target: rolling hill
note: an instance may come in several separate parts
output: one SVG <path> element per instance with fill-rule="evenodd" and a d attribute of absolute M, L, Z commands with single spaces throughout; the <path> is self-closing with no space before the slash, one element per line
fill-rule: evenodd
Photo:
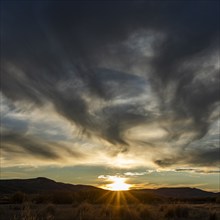
<path fill-rule="evenodd" d="M 84 185 L 77 185 L 69 184 L 58 182 L 55 181 L 44 177 L 37 177 L 39 178 L 25 179 L 16 179 L 4 180 L 0 180 L 0 192 L 1 194 L 14 193 L 18 191 L 20 191 L 26 193 L 35 193 L 53 191 L 75 191 L 86 190 L 99 189 L 97 188 L 92 186 Z"/>
<path fill-rule="evenodd" d="M 43 177 L 37 177 L 39 178 L 25 179 L 18 179 L 0 180 L 0 194 L 10 194 L 19 191 L 26 193 L 35 193 L 55 191 L 68 191 L 72 192 L 83 191 L 97 190 L 102 191 L 106 191 L 104 190 L 93 186 L 87 185 L 76 185 L 59 182 Z M 152 189 L 130 190 L 133 191 L 140 192 L 157 196 L 165 197 L 182 198 L 198 198 L 215 197 L 219 195 L 219 193 L 208 192 L 200 189 L 195 188 L 183 187 L 178 188 L 164 188 Z"/>

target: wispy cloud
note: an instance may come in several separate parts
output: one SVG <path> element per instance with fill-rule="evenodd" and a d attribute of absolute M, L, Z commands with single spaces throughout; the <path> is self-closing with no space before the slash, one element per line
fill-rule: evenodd
<path fill-rule="evenodd" d="M 178 168 L 176 169 L 175 170 L 175 171 L 180 172 L 188 172 L 203 173 L 220 173 L 220 170 L 212 170 L 208 169 L 204 170 L 206 169 L 201 170 L 203 169 L 189 168 Z"/>
<path fill-rule="evenodd" d="M 123 174 L 126 176 L 140 176 L 145 175 L 148 173 L 146 172 L 127 172 Z"/>
<path fill-rule="evenodd" d="M 2 19 L 2 61 L 1 70 L 2 74 L 1 91 L 1 131 L 4 159 L 8 166 L 16 161 L 20 165 L 29 163 L 30 158 L 38 158 L 35 164 L 47 163 L 65 165 L 74 164 L 104 164 L 111 167 L 150 167 L 154 169 L 174 169 L 178 167 L 195 167 L 202 170 L 212 170 L 219 164 L 219 105 L 220 101 L 219 72 L 219 2 L 172 2 L 166 3 L 138 2 L 118 3 L 91 3 L 70 2 L 66 4 L 58 2 L 52 4 L 35 2 L 15 3 L 3 2 L 4 12 Z M 126 172 L 127 176 L 144 175 L 144 173 Z M 29 155 L 27 162 L 22 154 Z"/>

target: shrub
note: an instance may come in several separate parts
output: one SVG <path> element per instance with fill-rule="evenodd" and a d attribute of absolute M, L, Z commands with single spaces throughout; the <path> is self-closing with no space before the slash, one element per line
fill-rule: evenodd
<path fill-rule="evenodd" d="M 174 206 L 170 206 L 167 210 L 164 217 L 167 218 L 176 218 L 174 217 L 181 218 L 188 218 L 189 214 L 189 208 L 187 206 L 179 205 L 172 205 Z"/>
<path fill-rule="evenodd" d="M 24 206 L 21 214 L 22 220 L 36 220 L 38 219 L 35 212 L 34 214 L 33 212 L 30 206 L 31 206 L 31 204 L 27 202 L 23 204 L 25 205 Z"/>
<path fill-rule="evenodd" d="M 154 215 L 150 208 L 148 207 L 150 206 L 144 205 L 139 205 L 138 208 L 139 215 L 141 219 L 142 220 L 151 220 L 155 219 L 154 216 Z"/>
<path fill-rule="evenodd" d="M 217 220 L 218 219 L 217 216 L 216 212 L 211 212 L 209 216 L 209 220 Z"/>
<path fill-rule="evenodd" d="M 68 192 L 55 192 L 52 196 L 53 198 L 52 199 L 53 203 L 58 204 L 71 204 L 73 202 L 73 198 L 71 194 Z"/>
<path fill-rule="evenodd" d="M 94 211 L 95 211 L 92 205 L 88 203 L 85 202 L 83 203 L 82 204 L 78 206 L 76 213 L 76 218 L 82 220 L 95 220 L 96 218 L 96 214 L 95 216 Z"/>
<path fill-rule="evenodd" d="M 55 215 L 55 206 L 52 204 L 48 204 L 45 208 L 46 213 L 50 215 Z"/>
<path fill-rule="evenodd" d="M 217 196 L 216 199 L 216 203 L 220 204 L 220 196 Z"/>
<path fill-rule="evenodd" d="M 108 206 L 104 206 L 104 208 L 103 206 L 100 212 L 100 217 L 101 215 L 103 219 L 111 219 L 112 215 L 112 207 Z"/>
<path fill-rule="evenodd" d="M 131 206 L 127 205 L 120 205 L 122 206 L 115 205 L 117 206 L 111 205 L 113 206 L 106 206 L 102 209 L 101 214 L 102 218 L 99 219 L 102 220 L 100 219 L 105 220 L 140 220 L 139 214 L 138 213 L 136 209 Z"/>
<path fill-rule="evenodd" d="M 43 219 L 50 220 L 54 219 L 55 213 L 56 213 L 56 209 L 54 205 L 52 204 L 47 204 L 46 207 L 43 208 L 39 214 L 41 218 L 39 219 Z"/>
<path fill-rule="evenodd" d="M 51 199 L 49 195 L 47 194 L 37 194 L 39 195 L 35 195 L 32 201 L 37 204 L 45 203 L 49 203 L 47 202 L 51 201 Z"/>
<path fill-rule="evenodd" d="M 26 198 L 26 195 L 24 193 L 20 192 L 16 192 L 13 196 L 12 194 L 11 201 L 11 202 L 16 204 L 20 204 L 24 202 L 25 202 Z"/>
<path fill-rule="evenodd" d="M 118 211 L 120 212 L 119 215 L 120 215 L 119 218 L 121 220 L 139 220 L 139 216 L 136 210 L 132 208 L 130 209 L 127 207 L 120 207 L 122 208 Z"/>

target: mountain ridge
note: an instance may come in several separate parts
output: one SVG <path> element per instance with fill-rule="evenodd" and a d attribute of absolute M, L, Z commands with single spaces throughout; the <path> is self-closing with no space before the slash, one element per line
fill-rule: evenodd
<path fill-rule="evenodd" d="M 22 179 L 1 179 L 0 182 L 0 194 L 7 193 L 13 193 L 19 191 L 27 193 L 36 193 L 48 191 L 75 191 L 86 190 L 99 189 L 97 188 L 89 185 L 73 184 L 58 182 L 55 181 L 48 178 L 42 177 L 36 177 L 38 178 Z"/>
<path fill-rule="evenodd" d="M 22 179 L 0 179 L 0 194 L 10 194 L 19 191 L 30 194 L 33 193 L 49 192 L 56 191 L 66 191 L 75 192 L 80 191 L 97 190 L 104 191 L 106 190 L 90 185 L 74 184 L 59 182 L 53 180 L 45 177 L 36 177 L 38 178 Z M 186 198 L 190 197 L 194 198 L 215 197 L 220 195 L 220 193 L 211 192 L 196 188 L 184 187 L 162 187 L 164 188 L 152 189 L 133 189 L 130 191 L 136 191 L 150 193 L 159 196 L 167 197 Z"/>

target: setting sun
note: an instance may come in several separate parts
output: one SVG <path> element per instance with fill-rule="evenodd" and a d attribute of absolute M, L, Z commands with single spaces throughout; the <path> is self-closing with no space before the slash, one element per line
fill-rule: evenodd
<path fill-rule="evenodd" d="M 129 190 L 129 189 L 131 185 L 126 183 L 125 184 L 126 178 L 118 177 L 115 176 L 110 179 L 114 182 L 112 184 L 108 184 L 107 187 L 109 190 L 116 191 L 122 191 Z"/>

